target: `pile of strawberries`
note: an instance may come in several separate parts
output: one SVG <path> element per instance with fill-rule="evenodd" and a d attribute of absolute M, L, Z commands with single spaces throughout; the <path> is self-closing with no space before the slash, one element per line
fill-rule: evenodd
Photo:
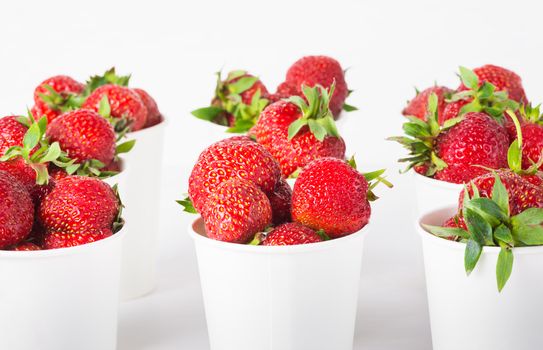
<path fill-rule="evenodd" d="M 325 56 L 307 56 L 298 60 L 288 69 L 284 82 L 279 85 L 275 93 L 270 93 L 259 78 L 253 76 L 244 71 L 231 71 L 224 81 L 219 74 L 214 97 L 210 106 L 198 109 L 192 112 L 196 117 L 222 125 L 228 126 L 227 132 L 247 133 L 270 152 L 279 163 L 282 174 L 286 177 L 294 175 L 311 161 L 321 157 L 345 158 L 345 144 L 335 126 L 334 120 L 338 118 L 342 110 L 351 111 L 356 109 L 344 103 L 350 92 L 346 83 L 343 69 L 335 59 Z"/>
<path fill-rule="evenodd" d="M 493 169 L 508 168 L 508 148 L 514 142 L 521 143 L 522 159 L 521 170 L 532 172 L 543 165 L 543 118 L 538 107 L 532 107 L 525 94 L 520 77 L 512 71 L 493 65 L 486 65 L 472 70 L 460 66 L 460 84 L 456 91 L 442 86 L 435 86 L 418 93 L 402 112 L 410 120 L 403 125 L 406 136 L 390 138 L 405 146 L 410 152 L 409 157 L 399 160 L 409 163 L 408 167 L 423 175 L 451 183 L 465 183 Z"/>
<path fill-rule="evenodd" d="M 338 238 L 359 231 L 368 223 L 371 213 L 370 201 L 376 199 L 371 189 L 379 182 L 389 184 L 382 176 L 384 170 L 363 174 L 357 171 L 353 160 L 345 161 L 345 143 L 339 135 L 334 121 L 343 109 L 354 110 L 344 102 L 349 93 L 344 77 L 344 71 L 336 60 L 325 56 L 308 56 L 297 61 L 289 69 L 285 80 L 272 95 L 259 79 L 243 71 L 231 72 L 225 81 L 219 79 L 212 105 L 192 112 L 195 116 L 229 127 L 228 132 L 247 132 L 247 136 L 236 136 L 215 143 L 201 153 L 192 171 L 189 181 L 189 197 L 180 202 L 188 212 L 199 213 L 204 219 L 207 236 L 213 239 L 234 243 L 260 245 L 290 245 L 312 243 Z M 289 177 L 297 177 L 292 189 L 285 179 Z"/>
<path fill-rule="evenodd" d="M 130 151 L 135 141 L 121 142 L 128 132 L 152 126 L 160 122 L 162 118 L 155 101 L 144 90 L 127 88 L 129 76 L 118 76 L 112 68 L 101 76 L 93 76 L 84 84 L 62 75 L 51 77 L 37 86 L 34 92 L 34 105 L 27 116 L 7 116 L 0 119 L 0 181 L 2 185 L 0 205 L 0 249 L 15 250 L 28 250 L 49 249 L 73 246 L 95 241 L 112 235 L 122 224 L 120 216 L 121 206 L 116 190 L 100 180 L 118 173 L 122 169 L 118 154 Z"/>

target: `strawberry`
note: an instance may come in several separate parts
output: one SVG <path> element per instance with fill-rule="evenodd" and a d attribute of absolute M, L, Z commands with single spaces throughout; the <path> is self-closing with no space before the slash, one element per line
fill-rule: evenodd
<path fill-rule="evenodd" d="M 67 234 L 82 234 L 107 229 L 112 229 L 120 210 L 120 204 L 113 189 L 107 184 L 98 179 L 80 176 L 69 176 L 57 181 L 51 192 L 44 197 L 38 209 L 39 219 L 44 228 L 49 232 L 57 232 Z"/>
<path fill-rule="evenodd" d="M 464 265 L 468 275 L 472 272 L 478 262 L 484 246 L 497 246 L 501 249 L 497 259 L 496 278 L 498 291 L 502 290 L 507 282 L 513 270 L 513 249 L 519 246 L 542 245 L 541 225 L 543 224 L 543 189 L 528 182 L 520 175 L 510 170 L 499 170 L 492 173 L 485 174 L 473 180 L 466 190 L 463 190 L 459 200 L 458 224 L 453 224 L 449 219 L 443 227 L 426 225 L 421 225 L 427 230 L 434 235 L 448 239 L 454 238 L 465 243 Z M 460 222 L 461 217 L 465 225 Z"/>
<path fill-rule="evenodd" d="M 507 128 L 513 143 L 518 138 L 517 142 L 520 146 L 522 151 L 522 169 L 532 173 L 531 168 L 535 166 L 536 168 L 543 169 L 543 115 L 540 111 L 540 106 L 533 107 L 529 104 L 520 107 L 515 115 L 510 110 L 506 116 L 508 121 Z M 518 137 L 517 129 L 520 131 L 520 137 Z M 513 120 L 519 121 L 517 126 Z M 519 173 L 520 168 L 515 170 Z"/>
<path fill-rule="evenodd" d="M 230 72 L 227 76 L 225 80 L 222 81 L 221 72 L 217 72 L 217 85 L 215 89 L 215 95 L 209 107 L 200 108 L 191 112 L 195 117 L 215 123 L 220 125 L 229 126 L 228 132 L 246 132 L 254 125 L 262 110 L 267 106 L 269 102 L 264 96 L 268 95 L 268 91 L 259 78 L 249 74 L 245 71 L 238 70 Z"/>
<path fill-rule="evenodd" d="M 497 169 L 507 167 L 507 155 L 509 139 L 506 129 L 493 118 L 484 113 L 469 112 L 460 118 L 447 121 L 444 125 L 439 126 L 437 114 L 438 98 L 436 94 L 431 94 L 428 103 L 427 121 L 423 121 L 415 117 L 409 117 L 409 122 L 405 123 L 403 127 L 407 137 L 393 137 L 389 139 L 400 143 L 410 151 L 410 156 L 399 161 L 404 162 L 409 162 L 408 169 L 415 167 L 418 172 L 426 170 L 424 175 L 448 182 L 457 183 L 466 182 L 488 171 L 488 168 Z"/>
<path fill-rule="evenodd" d="M 291 221 L 291 212 L 290 214 L 291 202 L 292 190 L 289 184 L 282 178 L 277 184 L 273 192 L 267 195 L 270 201 L 273 217 L 273 221 L 272 219 L 274 225 L 279 225 L 283 223 Z"/>
<path fill-rule="evenodd" d="M 144 104 L 148 112 L 147 117 L 147 122 L 146 120 L 145 128 L 153 126 L 160 123 L 162 119 L 162 116 L 159 110 L 156 102 L 151 95 L 148 94 L 144 89 L 134 88 L 133 91 L 136 92 Z"/>
<path fill-rule="evenodd" d="M 8 173 L 15 177 L 25 188 L 29 193 L 35 204 L 38 204 L 43 197 L 52 187 L 52 183 L 48 180 L 48 184 L 41 185 L 37 184 L 37 174 L 31 165 L 27 164 L 24 159 L 20 157 L 18 157 L 5 161 L 0 161 L 0 170 Z"/>
<path fill-rule="evenodd" d="M 58 75 L 47 79 L 37 86 L 34 92 L 34 100 L 35 104 L 32 110 L 34 115 L 39 118 L 46 116 L 49 122 L 50 122 L 56 118 L 65 111 L 76 108 L 80 105 L 80 95 L 83 93 L 85 86 L 68 76 Z"/>
<path fill-rule="evenodd" d="M 251 130 L 259 143 L 266 147 L 279 163 L 283 176 L 287 177 L 313 160 L 322 157 L 332 157 L 344 159 L 345 155 L 345 143 L 338 133 L 329 107 L 330 97 L 333 93 L 334 89 L 332 84 L 331 92 L 320 86 L 312 88 L 304 87 L 304 93 L 309 104 L 297 96 L 293 96 L 288 101 L 282 100 L 269 105 L 261 114 L 256 126 Z"/>
<path fill-rule="evenodd" d="M 52 231 L 46 233 L 44 239 L 44 249 L 53 249 L 73 247 L 90 243 L 112 236 L 113 233 L 111 229 L 105 228 L 100 230 L 81 233 L 73 234 L 75 233 L 67 233 Z"/>
<path fill-rule="evenodd" d="M 401 113 L 405 116 L 413 116 L 418 118 L 422 120 L 425 120 L 428 107 L 428 97 L 433 93 L 437 94 L 438 100 L 438 118 L 440 118 L 443 114 L 446 104 L 445 100 L 449 98 L 452 92 L 452 90 L 446 87 L 436 85 L 432 87 L 426 89 L 420 92 L 418 90 L 416 95 L 407 105 Z"/>
<path fill-rule="evenodd" d="M 30 195 L 23 185 L 14 177 L 5 171 L 0 171 L 0 250 L 16 244 L 20 242 L 29 235 L 33 225 L 34 219 L 34 207 Z"/>
<path fill-rule="evenodd" d="M 272 214 L 270 203 L 266 196 L 253 182 L 242 179 L 232 178 L 231 179 L 221 182 L 210 196 L 206 203 L 206 210 L 202 213 L 208 237 L 217 240 L 236 243 L 246 243 L 258 232 L 262 231 L 271 224 Z"/>
<path fill-rule="evenodd" d="M 505 110 L 510 109 L 517 110 L 519 105 L 518 102 L 523 100 L 516 100 L 514 96 L 509 96 L 510 90 L 506 87 L 518 84 L 513 82 L 505 84 L 502 78 L 498 78 L 500 73 L 494 74 L 485 69 L 481 70 L 477 69 L 473 71 L 464 67 L 460 67 L 460 71 L 461 85 L 455 93 L 450 96 L 448 103 L 443 112 L 443 117 L 438 119 L 441 125 L 448 120 L 460 117 L 469 112 L 484 112 L 500 121 L 503 120 Z M 485 66 L 499 68 L 494 66 Z"/>
<path fill-rule="evenodd" d="M 333 84 L 336 87 L 331 95 L 330 104 L 330 109 L 336 119 L 344 108 L 345 101 L 350 92 L 345 81 L 344 71 L 338 61 L 328 56 L 305 56 L 300 59 L 290 66 L 286 74 L 285 83 L 280 85 L 279 92 L 286 93 L 290 95 L 294 95 L 303 96 L 304 91 L 303 86 L 314 87 L 319 85 L 329 90 Z M 345 110 L 352 110 L 352 106 L 346 106 Z"/>
<path fill-rule="evenodd" d="M 20 116 L 7 116 L 0 119 L 0 154 L 4 155 L 7 150 L 11 147 L 16 146 L 22 146 L 24 136 L 28 129 L 24 124 L 19 121 Z"/>
<path fill-rule="evenodd" d="M 277 183 L 280 179 L 280 171 L 279 166 L 271 154 L 261 145 L 244 136 L 239 136 L 214 143 L 201 153 L 193 169 L 189 179 L 189 194 L 195 209 L 203 215 L 205 203 L 210 195 L 214 192 L 219 184 L 233 178 L 245 179 L 253 182 L 263 191 L 268 194 L 274 191 Z"/>
<path fill-rule="evenodd" d="M 368 199 L 368 194 L 370 186 L 366 177 L 343 160 L 329 157 L 325 157 L 313 161 L 304 168 L 295 182 L 292 195 L 292 220 L 316 230 L 323 230 L 330 238 L 336 238 L 356 232 L 363 228 L 368 223 L 371 213 L 371 209 Z"/>
<path fill-rule="evenodd" d="M 16 251 L 34 251 L 41 250 L 41 248 L 37 245 L 35 243 L 29 242 L 22 242 L 11 248 L 11 250 Z"/>
<path fill-rule="evenodd" d="M 115 150 L 116 136 L 113 127 L 102 116 L 91 110 L 81 109 L 68 112 L 55 119 L 47 128 L 47 135 L 51 141 L 55 141 L 59 143 L 62 150 L 66 152 L 69 157 L 77 162 L 82 163 L 89 162 L 92 160 L 97 160 L 105 165 L 111 163 L 115 156 Z"/>
<path fill-rule="evenodd" d="M 323 239 L 313 230 L 305 226 L 298 223 L 286 223 L 276 227 L 266 235 L 265 239 L 260 243 L 265 246 L 282 246 L 315 243 L 323 241 Z"/>
<path fill-rule="evenodd" d="M 106 117 L 111 117 L 114 121 L 116 131 L 121 131 L 126 128 L 133 132 L 141 129 L 146 125 L 148 112 L 143 102 L 137 93 L 127 87 L 111 84 L 107 84 L 99 87 L 90 94 L 82 105 L 82 108 L 89 109 L 98 112 Z"/>
<path fill-rule="evenodd" d="M 507 69 L 493 65 L 486 65 L 473 69 L 473 73 L 477 76 L 479 82 L 478 85 L 481 86 L 485 81 L 495 86 L 497 91 L 504 91 L 508 93 L 508 97 L 513 100 L 520 103 L 524 103 L 528 102 L 522 84 L 521 78 L 515 73 Z M 463 82 L 458 89 L 460 91 L 464 91 L 470 89 Z"/>

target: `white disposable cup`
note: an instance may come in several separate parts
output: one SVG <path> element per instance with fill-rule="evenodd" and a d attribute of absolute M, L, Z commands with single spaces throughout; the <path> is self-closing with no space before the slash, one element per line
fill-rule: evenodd
<path fill-rule="evenodd" d="M 419 224 L 440 225 L 456 212 L 456 206 L 424 213 L 416 224 L 416 228 L 422 239 L 433 346 L 433 350 L 531 350 L 540 349 L 543 345 L 543 333 L 540 328 L 543 323 L 543 246 L 533 247 L 521 247 L 513 249 L 514 259 L 512 275 L 500 294 L 497 289 L 496 274 L 496 264 L 499 251 L 499 247 L 484 247 L 479 261 L 471 274 L 467 276 L 464 267 L 464 256 L 465 244 L 437 237 L 425 231 Z"/>
<path fill-rule="evenodd" d="M 40 251 L 0 251 L 0 349 L 13 350 L 73 350 L 116 350 L 122 240 L 124 234 L 122 230 L 112 236 L 96 242 L 75 247 Z"/>
<path fill-rule="evenodd" d="M 129 133 L 127 138 L 136 140 L 134 147 L 131 151 L 123 155 L 127 169 L 123 172 L 127 176 L 120 189 L 125 207 L 123 214 L 126 221 L 125 229 L 130 232 L 124 241 L 121 280 L 121 300 L 127 300 L 143 296 L 151 292 L 156 287 L 156 269 L 160 199 L 160 184 L 161 180 L 164 131 L 167 123 L 165 119 L 162 122 L 149 128 Z"/>
<path fill-rule="evenodd" d="M 418 212 L 423 213 L 429 212 L 435 208 L 439 208 L 458 205 L 458 200 L 464 184 L 456 184 L 443 181 L 424 176 L 412 171 L 415 183 Z"/>
<path fill-rule="evenodd" d="M 121 198 L 122 200 L 124 197 L 124 192 L 126 191 L 125 186 L 126 188 L 127 174 L 127 165 L 124 159 L 121 159 L 121 171 L 118 173 L 112 176 L 106 178 L 102 180 L 108 184 L 112 187 L 116 184 Z"/>
<path fill-rule="evenodd" d="M 203 221 L 199 218 L 189 228 L 189 232 L 195 243 L 210 342 L 212 350 L 298 350 L 302 349 L 321 350 L 352 350 L 359 287 L 363 241 L 367 228 L 346 237 L 319 243 L 290 246 L 253 246 L 216 241 L 206 237 Z"/>

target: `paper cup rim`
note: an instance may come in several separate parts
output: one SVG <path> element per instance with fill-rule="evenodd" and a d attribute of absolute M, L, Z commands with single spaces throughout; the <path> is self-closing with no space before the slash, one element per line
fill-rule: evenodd
<path fill-rule="evenodd" d="M 206 236 L 199 234 L 194 227 L 203 220 L 200 216 L 188 225 L 188 231 L 191 238 L 196 242 L 200 242 L 207 245 L 222 249 L 246 253 L 269 254 L 280 254 L 278 255 L 310 252 L 320 250 L 333 248 L 341 244 L 345 244 L 359 238 L 364 238 L 364 235 L 367 234 L 369 224 L 368 224 L 360 230 L 352 234 L 348 235 L 342 237 L 321 242 L 306 244 L 283 246 L 264 246 L 260 245 L 256 246 L 245 244 L 240 244 L 221 241 L 212 239 Z"/>
<path fill-rule="evenodd" d="M 166 118 L 163 114 L 161 117 L 161 121 L 153 126 L 134 131 L 130 131 L 130 132 L 126 134 L 129 139 L 130 137 L 131 136 L 135 136 L 133 137 L 144 135 L 153 131 L 157 129 L 166 127 L 169 123 L 169 118 Z"/>
<path fill-rule="evenodd" d="M 416 230 L 422 239 L 430 242 L 433 244 L 457 250 L 464 250 L 466 245 L 465 243 L 448 240 L 434 235 L 424 229 L 422 225 L 428 218 L 430 216 L 442 213 L 443 214 L 448 213 L 452 215 L 456 212 L 457 208 L 452 206 L 448 206 L 439 208 L 420 214 L 415 223 Z M 538 246 L 534 246 L 514 247 L 513 250 L 514 254 L 543 254 L 543 245 Z M 483 253 L 499 254 L 501 248 L 492 246 L 483 246 Z"/>
<path fill-rule="evenodd" d="M 434 186 L 452 190 L 459 190 L 459 193 L 463 187 L 463 184 L 460 184 L 448 182 L 422 175 L 413 170 L 412 169 L 413 176 L 415 176 L 416 181 L 423 182 L 428 185 L 430 186 Z"/>
<path fill-rule="evenodd" d="M 113 244 L 115 240 L 119 240 L 123 238 L 126 232 L 125 228 L 121 230 L 109 237 L 93 242 L 72 247 L 43 250 L 29 251 L 14 251 L 0 250 L 0 261 L 7 258 L 12 259 L 44 258 L 55 257 L 77 254 L 83 251 L 93 249 L 97 249 L 105 245 Z"/>

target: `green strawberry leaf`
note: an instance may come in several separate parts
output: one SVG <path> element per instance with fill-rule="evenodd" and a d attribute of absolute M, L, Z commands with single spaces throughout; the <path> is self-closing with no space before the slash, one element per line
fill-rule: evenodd
<path fill-rule="evenodd" d="M 107 94 L 106 96 L 105 94 L 101 99 L 99 105 L 98 113 L 103 117 L 107 119 L 108 118 L 110 118 L 111 114 L 111 109 Z"/>
<path fill-rule="evenodd" d="M 515 240 L 523 243 L 528 246 L 537 245 L 543 245 L 543 227 L 540 225 L 521 225 L 517 226 L 513 220 L 513 224 L 512 234 Z"/>
<path fill-rule="evenodd" d="M 130 152 L 133 148 L 136 142 L 135 138 L 134 140 L 130 140 L 123 143 L 117 145 L 115 154 L 120 154 Z"/>
<path fill-rule="evenodd" d="M 471 70 L 465 67 L 461 66 L 459 68 L 460 72 L 460 76 L 461 80 L 464 85 L 472 90 L 476 90 L 478 89 L 479 81 L 478 76 Z"/>
<path fill-rule="evenodd" d="M 352 168 L 356 170 L 357 169 L 357 165 L 354 154 L 352 157 L 347 160 L 347 162 Z M 370 181 L 367 178 L 366 176 L 366 180 Z M 381 175 L 380 173 L 379 175 Z M 384 173 L 384 170 L 383 171 Z"/>
<path fill-rule="evenodd" d="M 454 237 L 460 237 L 464 239 L 468 239 L 470 238 L 470 234 L 468 232 L 461 228 L 457 228 L 437 226 L 422 224 L 423 227 L 429 232 L 439 237 L 445 238 Z"/>
<path fill-rule="evenodd" d="M 191 114 L 197 118 L 208 121 L 212 121 L 216 119 L 223 111 L 223 109 L 218 107 L 210 106 L 211 107 L 206 107 L 197 109 L 192 111 Z"/>
<path fill-rule="evenodd" d="M 513 237 L 509 228 L 503 224 L 501 224 L 495 229 L 494 234 L 494 236 L 498 241 L 503 243 L 507 245 L 513 245 L 514 241 Z"/>
<path fill-rule="evenodd" d="M 472 272 L 476 265 L 479 259 L 482 252 L 482 245 L 472 237 L 467 241 L 465 251 L 464 262 L 465 270 L 468 276 Z"/>
<path fill-rule="evenodd" d="M 323 241 L 327 241 L 331 239 L 325 232 L 325 231 L 321 229 L 316 231 L 316 234 L 320 236 Z"/>
<path fill-rule="evenodd" d="M 53 142 L 55 143 L 51 144 L 47 151 L 47 152 L 40 160 L 41 163 L 44 163 L 51 162 L 59 158 L 62 152 L 60 146 L 58 142 Z"/>
<path fill-rule="evenodd" d="M 292 123 L 290 125 L 288 129 L 288 139 L 290 140 L 299 133 L 302 128 L 306 125 L 308 124 L 308 120 L 303 118 L 299 118 L 301 119 L 298 119 Z"/>
<path fill-rule="evenodd" d="M 473 239 L 477 241 L 481 245 L 494 245 L 493 238 L 493 234 L 491 225 L 480 215 L 476 211 L 471 209 L 466 206 L 470 204 L 465 204 L 463 211 L 464 218 L 469 231 Z"/>
<path fill-rule="evenodd" d="M 193 214 L 198 214 L 197 210 L 195 209 L 191 200 L 188 196 L 182 200 L 177 200 L 176 202 L 182 206 L 183 206 L 185 212 L 187 212 Z"/>
<path fill-rule="evenodd" d="M 499 254 L 496 267 L 496 274 L 498 291 L 501 292 L 503 288 L 507 282 L 510 276 L 512 271 L 513 261 L 514 260 L 512 251 L 507 247 L 502 247 Z"/>
<path fill-rule="evenodd" d="M 228 90 L 231 94 L 240 94 L 250 89 L 259 79 L 258 77 L 242 77 L 236 81 L 232 83 L 228 82 L 227 86 Z"/>
<path fill-rule="evenodd" d="M 327 134 L 327 133 L 326 129 L 315 120 L 313 119 L 308 119 L 307 122 L 309 126 L 311 132 L 315 137 L 318 141 L 323 141 Z"/>
<path fill-rule="evenodd" d="M 543 208 L 529 208 L 511 218 L 512 226 L 531 225 L 539 225 L 543 224 Z"/>
<path fill-rule="evenodd" d="M 342 109 L 347 112 L 357 111 L 358 109 L 357 107 L 350 105 L 346 103 L 344 103 Z"/>
<path fill-rule="evenodd" d="M 509 196 L 507 191 L 500 177 L 495 172 L 495 180 L 492 191 L 492 200 L 496 203 L 506 216 L 507 217 L 511 216 L 510 215 L 509 200 Z"/>
<path fill-rule="evenodd" d="M 40 141 L 42 135 L 40 131 L 40 127 L 38 123 L 33 123 L 28 129 L 24 136 L 23 141 L 23 147 L 28 151 L 32 150 L 33 148 L 37 146 Z"/>

